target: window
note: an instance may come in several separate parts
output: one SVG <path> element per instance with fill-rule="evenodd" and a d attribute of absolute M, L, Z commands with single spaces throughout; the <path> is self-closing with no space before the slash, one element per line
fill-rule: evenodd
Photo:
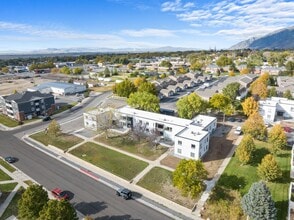
<path fill-rule="evenodd" d="M 294 112 L 294 107 L 291 107 L 290 111 Z"/>
<path fill-rule="evenodd" d="M 149 122 L 146 122 L 147 127 L 149 124 Z"/>
<path fill-rule="evenodd" d="M 191 144 L 191 148 L 194 149 L 195 149 L 195 144 Z"/>
<path fill-rule="evenodd" d="M 177 153 L 180 154 L 182 154 L 182 149 L 177 149 Z"/>
<path fill-rule="evenodd" d="M 30 109 L 33 111 L 36 109 L 33 107 Z"/>
<path fill-rule="evenodd" d="M 190 155 L 190 157 L 195 158 L 195 153 L 191 152 Z"/>
<path fill-rule="evenodd" d="M 182 146 L 180 145 L 182 145 L 182 141 L 178 140 L 178 145 Z"/>
<path fill-rule="evenodd" d="M 34 102 L 32 100 L 31 105 L 34 105 Z"/>
<path fill-rule="evenodd" d="M 172 132 L 172 128 L 170 127 L 166 127 L 165 130 L 171 132 Z"/>

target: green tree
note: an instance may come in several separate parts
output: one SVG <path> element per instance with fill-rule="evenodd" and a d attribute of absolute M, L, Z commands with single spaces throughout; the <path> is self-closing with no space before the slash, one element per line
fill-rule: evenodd
<path fill-rule="evenodd" d="M 195 61 L 191 62 L 190 68 L 192 71 L 201 70 L 203 68 L 204 64 L 204 63 L 198 60 L 193 60 Z"/>
<path fill-rule="evenodd" d="M 227 65 L 232 65 L 233 63 L 232 59 L 227 57 L 228 56 L 221 55 L 217 61 L 216 60 L 216 64 L 220 67 L 229 66 Z"/>
<path fill-rule="evenodd" d="M 257 101 L 254 101 L 256 100 L 252 97 L 248 97 L 250 98 L 246 98 L 241 104 L 243 109 L 244 114 L 247 116 L 249 116 L 253 114 L 254 113 L 258 112 L 258 110 L 259 106 Z"/>
<path fill-rule="evenodd" d="M 240 87 L 240 83 L 236 82 L 235 82 L 228 84 L 222 91 L 223 94 L 229 98 L 230 98 L 231 101 L 235 101 L 237 96 L 238 96 L 238 94 Z"/>
<path fill-rule="evenodd" d="M 18 202 L 18 218 L 21 219 L 31 219 L 33 220 L 38 218 L 39 217 L 39 213 L 43 208 L 46 204 L 48 200 L 48 196 L 47 191 L 45 191 L 41 185 L 37 185 L 35 184 L 30 186 L 24 191 L 24 192 L 21 197 L 21 198 Z"/>
<path fill-rule="evenodd" d="M 248 119 L 245 121 L 243 125 L 242 130 L 244 133 L 245 134 L 249 134 L 254 138 L 258 139 L 259 140 L 263 140 L 266 138 L 267 134 L 267 129 L 264 123 L 264 121 L 263 119 L 258 112 L 254 112 L 254 113 L 250 115 Z"/>
<path fill-rule="evenodd" d="M 275 153 L 280 150 L 287 146 L 287 137 L 285 132 L 283 128 L 280 124 L 277 124 L 273 126 L 269 132 L 268 137 L 269 143 L 271 143 L 273 152 Z"/>
<path fill-rule="evenodd" d="M 110 71 L 108 67 L 105 68 L 103 74 L 104 72 L 104 77 L 110 77 Z"/>
<path fill-rule="evenodd" d="M 71 69 L 69 67 L 65 66 L 61 68 L 60 71 L 60 72 L 64 74 L 69 75 L 71 74 Z"/>
<path fill-rule="evenodd" d="M 248 135 L 244 135 L 244 136 L 242 139 L 242 140 L 238 146 L 238 147 L 236 150 L 236 155 L 241 163 L 244 165 L 245 164 L 249 164 L 252 159 L 253 154 L 255 150 L 255 146 L 254 141 L 252 137 L 253 136 Z"/>
<path fill-rule="evenodd" d="M 170 61 L 163 60 L 159 65 L 161 67 L 167 67 L 169 70 L 172 66 L 172 63 L 171 65 Z"/>
<path fill-rule="evenodd" d="M 225 120 L 225 115 L 227 114 L 231 114 L 233 109 L 232 108 L 232 104 L 229 98 L 223 94 L 219 93 L 216 93 L 210 98 L 209 103 L 212 108 L 213 106 L 213 108 L 223 112 L 224 115 L 223 120 L 224 122 Z"/>
<path fill-rule="evenodd" d="M 159 103 L 159 98 L 156 96 L 150 93 L 146 92 L 135 92 L 130 95 L 127 101 L 128 105 L 129 105 L 137 109 L 153 112 L 159 112 L 160 108 Z"/>
<path fill-rule="evenodd" d="M 272 88 L 268 89 L 268 97 L 277 97 L 278 96 L 277 91 L 275 87 L 270 87 Z"/>
<path fill-rule="evenodd" d="M 48 126 L 47 131 L 47 132 L 50 136 L 57 137 L 61 132 L 61 128 L 58 122 L 54 119 L 55 120 L 52 120 Z"/>
<path fill-rule="evenodd" d="M 180 66 L 177 70 L 177 74 L 186 74 L 188 71 L 188 69 L 187 69 L 182 66 Z"/>
<path fill-rule="evenodd" d="M 40 215 L 39 220 L 78 220 L 78 218 L 75 210 L 71 204 L 66 200 L 60 200 L 62 201 L 54 200 L 50 200 L 43 208 L 40 213 Z"/>
<path fill-rule="evenodd" d="M 173 173 L 173 182 L 174 186 L 175 186 L 181 190 L 182 194 L 187 196 L 188 195 L 193 198 L 194 198 L 201 193 L 200 192 L 204 190 L 205 186 L 204 181 L 207 177 L 208 173 L 205 169 L 202 162 L 199 160 L 188 160 L 184 159 L 180 161 L 180 162 L 177 166 L 176 170 Z"/>
<path fill-rule="evenodd" d="M 155 85 L 150 82 L 144 82 L 140 84 L 138 88 L 138 92 L 147 92 L 149 93 L 157 96 L 157 90 Z"/>
<path fill-rule="evenodd" d="M 114 85 L 113 89 L 113 93 L 114 93 L 119 96 L 123 97 L 127 97 L 127 99 L 130 95 L 132 93 L 136 92 L 136 88 L 133 82 L 127 79 L 125 79 L 125 80 L 119 83 Z"/>
<path fill-rule="evenodd" d="M 248 193 L 244 195 L 241 201 L 242 208 L 245 213 L 251 218 L 249 219 L 258 220 L 276 220 L 277 218 L 277 211 L 275 207 L 275 204 L 272 198 L 270 191 L 264 182 L 260 181 L 260 182 L 253 183 Z"/>
<path fill-rule="evenodd" d="M 78 75 L 82 74 L 83 70 L 83 68 L 76 68 L 73 70 L 73 74 Z"/>
<path fill-rule="evenodd" d="M 293 76 L 294 74 L 294 61 L 288 61 L 285 66 L 286 69 L 289 74 L 289 75 Z"/>
<path fill-rule="evenodd" d="M 191 93 L 190 95 L 185 96 L 178 100 L 176 104 L 179 117 L 184 118 L 190 119 L 194 117 L 196 115 L 205 110 L 207 106 L 207 104 L 200 96 L 195 93 Z"/>
<path fill-rule="evenodd" d="M 274 181 L 281 177 L 282 176 L 282 172 L 277 162 L 272 154 L 269 154 L 265 155 L 261 162 L 258 166 L 257 169 L 257 173 L 260 178 L 265 181 Z"/>
<path fill-rule="evenodd" d="M 292 92 L 290 90 L 286 90 L 283 94 L 283 97 L 291 100 L 293 99 Z"/>

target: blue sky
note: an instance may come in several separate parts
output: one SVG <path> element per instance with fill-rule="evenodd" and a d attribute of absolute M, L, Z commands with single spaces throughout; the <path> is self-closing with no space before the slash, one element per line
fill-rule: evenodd
<path fill-rule="evenodd" d="M 207 49 L 212 48 L 225 49 L 242 40 L 263 35 L 278 29 L 294 25 L 294 0 L 288 0 L 178 0 L 1 0 L 0 27 L 0 51 L 27 51 L 50 48 L 60 48 L 83 47 L 99 48 L 103 47 L 112 48 L 153 48 L 165 46 Z"/>

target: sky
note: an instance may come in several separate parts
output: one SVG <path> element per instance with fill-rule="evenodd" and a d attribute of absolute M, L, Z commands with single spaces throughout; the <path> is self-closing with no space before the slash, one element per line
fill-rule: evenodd
<path fill-rule="evenodd" d="M 0 18 L 0 51 L 28 51 L 51 48 L 111 48 L 115 49 L 128 48 L 154 48 L 167 46 L 200 49 L 225 49 L 241 41 L 253 37 L 259 37 L 282 28 L 294 26 L 294 0 L 0 0 L 1 9 Z"/>

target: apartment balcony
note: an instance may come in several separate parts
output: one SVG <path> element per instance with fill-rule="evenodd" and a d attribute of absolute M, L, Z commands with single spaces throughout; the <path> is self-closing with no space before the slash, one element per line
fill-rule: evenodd
<path fill-rule="evenodd" d="M 8 108 L 5 110 L 9 113 L 13 113 L 13 110 L 9 108 Z"/>
<path fill-rule="evenodd" d="M 6 107 L 8 108 L 12 108 L 12 107 L 11 103 L 5 103 Z"/>

